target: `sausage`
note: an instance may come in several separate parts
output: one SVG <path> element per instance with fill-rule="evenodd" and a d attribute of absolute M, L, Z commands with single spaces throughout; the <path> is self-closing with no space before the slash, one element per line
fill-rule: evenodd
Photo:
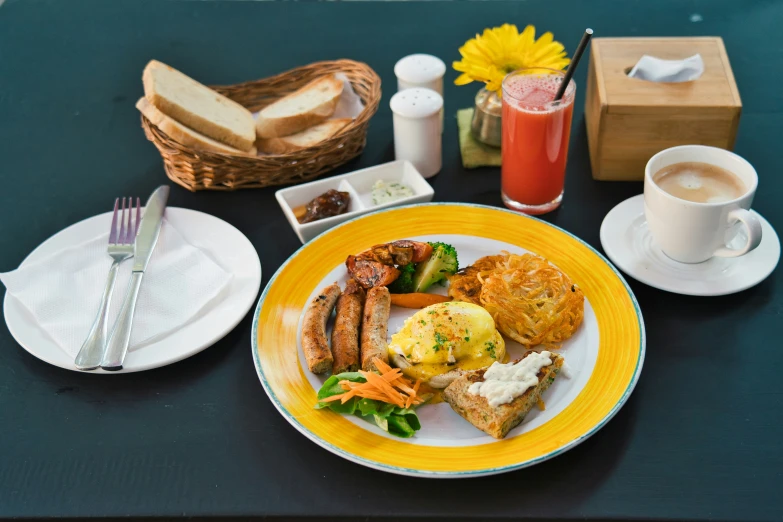
<path fill-rule="evenodd" d="M 305 313 L 302 330 L 302 348 L 310 371 L 317 374 L 323 373 L 331 369 L 333 361 L 332 354 L 329 347 L 326 332 L 326 324 L 337 301 L 341 294 L 340 286 L 336 283 L 321 290 L 309 305 Z"/>
<path fill-rule="evenodd" d="M 388 363 L 387 334 L 391 304 L 390 291 L 385 287 L 374 287 L 368 290 L 363 316 L 361 336 L 361 364 L 363 370 L 370 371 L 374 369 L 372 361 L 375 356 Z"/>
<path fill-rule="evenodd" d="M 365 299 L 365 290 L 352 278 L 347 284 L 344 291 L 337 301 L 336 308 L 336 318 L 334 328 L 332 332 L 332 346 L 333 366 L 332 371 L 334 375 L 345 372 L 356 372 L 359 368 L 359 331 L 362 319 L 362 315 Z"/>

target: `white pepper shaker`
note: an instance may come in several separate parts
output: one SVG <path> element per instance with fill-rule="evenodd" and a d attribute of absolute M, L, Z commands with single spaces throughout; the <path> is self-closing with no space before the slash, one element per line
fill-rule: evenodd
<path fill-rule="evenodd" d="M 398 92 L 410 88 L 425 88 L 434 90 L 443 98 L 443 80 L 446 70 L 446 65 L 442 60 L 432 55 L 426 54 L 413 54 L 400 59 L 396 64 L 394 68 L 394 72 L 398 82 Z M 443 110 L 441 110 L 441 133 L 443 130 Z"/>
<path fill-rule="evenodd" d="M 443 106 L 443 98 L 434 90 L 423 88 L 410 88 L 396 93 L 391 97 L 390 105 L 393 115 L 395 154 L 397 160 L 409 160 L 426 179 L 441 171 L 442 161 L 441 111 Z"/>

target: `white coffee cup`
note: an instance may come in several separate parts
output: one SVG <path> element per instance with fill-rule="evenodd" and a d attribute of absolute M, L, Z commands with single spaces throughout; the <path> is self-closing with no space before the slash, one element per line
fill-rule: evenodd
<path fill-rule="evenodd" d="M 762 233 L 760 222 L 749 210 L 758 184 L 758 175 L 749 162 L 732 152 L 718 148 L 699 145 L 687 145 L 666 149 L 653 156 L 646 165 L 644 184 L 644 209 L 647 222 L 655 242 L 667 256 L 676 261 L 687 263 L 703 262 L 715 256 L 724 257 L 735 257 L 743 255 L 758 247 L 761 241 Z M 700 162 L 714 165 L 729 171 L 741 179 L 747 189 L 744 194 L 730 201 L 711 203 L 694 202 L 678 198 L 666 192 L 655 183 L 653 176 L 663 168 L 680 162 Z M 726 245 L 733 240 L 739 231 L 738 222 L 745 230 L 746 241 L 742 248 L 730 248 Z"/>

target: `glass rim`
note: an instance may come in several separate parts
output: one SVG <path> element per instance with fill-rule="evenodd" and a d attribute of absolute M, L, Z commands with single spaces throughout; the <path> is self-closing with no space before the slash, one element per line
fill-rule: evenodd
<path fill-rule="evenodd" d="M 507 82 L 512 76 L 516 76 L 526 72 L 540 70 L 559 75 L 561 79 L 565 77 L 566 71 L 544 67 L 527 67 L 514 70 L 505 75 L 501 83 L 502 98 L 507 97 L 518 102 L 522 100 L 507 92 L 506 88 Z M 569 105 L 574 102 L 576 90 L 576 83 L 572 77 L 561 100 L 547 102 L 543 107 L 551 108 Z"/>

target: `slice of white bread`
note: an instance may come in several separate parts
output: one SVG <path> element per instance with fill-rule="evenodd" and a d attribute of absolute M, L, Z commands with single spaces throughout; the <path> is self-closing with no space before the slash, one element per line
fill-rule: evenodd
<path fill-rule="evenodd" d="M 343 90 L 344 83 L 333 75 L 328 75 L 315 80 L 294 92 L 274 102 L 261 110 L 256 121 L 256 133 L 259 138 L 271 138 L 287 136 L 291 135 L 323 122 L 333 114 Z"/>
<path fill-rule="evenodd" d="M 183 145 L 200 149 L 230 154 L 242 154 L 257 155 L 257 150 L 253 146 L 250 151 L 244 151 L 234 148 L 212 139 L 185 126 L 164 114 L 154 106 L 144 97 L 141 97 L 137 102 L 136 107 L 148 120 L 173 139 Z"/>
<path fill-rule="evenodd" d="M 151 60 L 143 71 L 143 81 L 145 96 L 149 102 L 166 115 L 210 138 L 244 151 L 250 151 L 253 146 L 255 138 L 254 121 L 251 113 L 244 107 L 176 70 L 156 60 Z"/>
<path fill-rule="evenodd" d="M 328 120 L 298 133 L 288 136 L 276 138 L 259 138 L 256 143 L 260 151 L 271 154 L 284 154 L 290 152 L 301 150 L 314 146 L 324 141 L 333 136 L 352 121 L 351 117 L 340 119 Z"/>

